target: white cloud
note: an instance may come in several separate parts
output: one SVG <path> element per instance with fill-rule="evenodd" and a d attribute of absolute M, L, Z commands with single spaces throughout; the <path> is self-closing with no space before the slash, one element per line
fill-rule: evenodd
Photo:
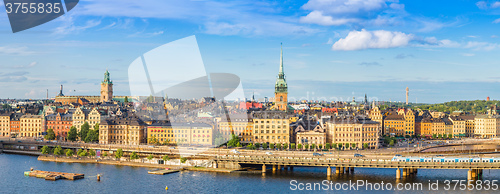
<path fill-rule="evenodd" d="M 394 32 L 382 30 L 374 31 L 367 31 L 364 29 L 360 31 L 351 31 L 346 37 L 339 40 L 333 44 L 332 49 L 335 50 L 342 50 L 346 51 L 367 49 L 384 48 L 393 48 L 398 47 L 407 46 L 414 37 L 415 36 L 411 34 L 407 34 L 400 32 Z"/>
<path fill-rule="evenodd" d="M 333 39 L 331 38 L 330 37 L 326 43 L 327 44 L 333 44 Z"/>
<path fill-rule="evenodd" d="M 463 53 L 461 54 L 462 56 L 471 57 L 476 55 L 473 53 Z"/>
<path fill-rule="evenodd" d="M 490 51 L 492 50 L 500 47 L 500 45 L 495 43 L 481 42 L 473 41 L 469 41 L 464 47 L 464 48 L 468 48 L 473 50 Z"/>
<path fill-rule="evenodd" d="M 496 3 L 495 1 L 492 5 L 491 3 L 491 8 L 499 8 L 500 7 L 500 3 L 498 0 Z"/>
<path fill-rule="evenodd" d="M 495 20 L 491 23 L 496 23 L 494 24 L 500 23 L 500 18 L 499 18 Z"/>
<path fill-rule="evenodd" d="M 312 12 L 305 16 L 300 18 L 300 22 L 316 24 L 328 26 L 334 25 L 336 26 L 356 22 L 358 21 L 358 19 L 350 18 L 335 18 L 335 19 L 331 16 L 326 16 L 320 11 L 312 11 Z"/>
<path fill-rule="evenodd" d="M 478 1 L 476 4 L 476 6 L 480 9 L 491 9 L 489 8 L 493 9 L 498 8 L 500 7 L 500 3 L 499 1 L 493 2 L 495 3 L 490 3 L 486 1 Z"/>
<path fill-rule="evenodd" d="M 340 14 L 355 13 L 379 10 L 387 7 L 387 2 L 395 2 L 392 0 L 309 0 L 306 4 L 302 6 L 303 9 L 310 10 L 324 10 L 328 13 Z"/>
<path fill-rule="evenodd" d="M 83 31 L 87 29 L 95 27 L 101 24 L 101 20 L 89 20 L 83 25 L 75 25 L 75 20 L 74 16 L 68 15 L 70 16 L 63 16 L 61 17 L 61 21 L 63 21 L 63 25 L 60 25 L 62 26 L 56 28 L 53 33 L 57 35 L 64 35 L 76 33 Z"/>
<path fill-rule="evenodd" d="M 19 47 L 3 46 L 5 47 L 0 47 L 0 54 L 11 55 L 30 55 L 36 53 L 33 51 L 29 51 L 27 47 Z"/>

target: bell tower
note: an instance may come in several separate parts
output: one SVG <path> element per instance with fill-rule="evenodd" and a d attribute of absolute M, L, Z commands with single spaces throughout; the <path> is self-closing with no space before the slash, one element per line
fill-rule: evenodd
<path fill-rule="evenodd" d="M 280 68 L 277 80 L 276 79 L 275 90 L 275 104 L 278 110 L 286 111 L 288 107 L 287 94 L 288 94 L 287 89 L 287 85 L 284 72 L 283 63 L 283 56 L 282 43 L 281 45 L 280 64 Z"/>
<path fill-rule="evenodd" d="M 101 97 L 100 99 L 101 103 L 104 102 L 111 102 L 113 97 L 113 84 L 111 80 L 110 79 L 110 75 L 107 69 L 106 72 L 104 74 L 104 79 L 101 83 Z"/>

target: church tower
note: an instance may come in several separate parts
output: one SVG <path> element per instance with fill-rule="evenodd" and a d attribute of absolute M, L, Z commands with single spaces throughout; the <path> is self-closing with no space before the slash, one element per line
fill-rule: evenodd
<path fill-rule="evenodd" d="M 106 71 L 104 74 L 104 79 L 101 83 L 101 96 L 100 101 L 103 102 L 108 102 L 112 101 L 113 95 L 113 84 L 111 80 L 110 81 L 110 76 L 108 70 L 106 70 Z"/>
<path fill-rule="evenodd" d="M 280 64 L 280 68 L 277 80 L 276 79 L 275 90 L 275 104 L 278 110 L 286 111 L 288 106 L 287 95 L 288 94 L 287 89 L 287 85 L 284 72 L 283 63 L 283 58 L 282 43 L 281 45 Z"/>

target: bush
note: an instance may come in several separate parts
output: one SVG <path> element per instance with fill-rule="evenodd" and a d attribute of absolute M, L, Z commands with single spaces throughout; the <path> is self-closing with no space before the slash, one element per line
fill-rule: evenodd
<path fill-rule="evenodd" d="M 297 147 L 297 149 L 301 150 L 302 148 L 302 144 L 298 144 Z"/>
<path fill-rule="evenodd" d="M 326 143 L 325 148 L 325 149 L 330 150 L 331 148 L 331 147 L 330 143 Z"/>
<path fill-rule="evenodd" d="M 255 148 L 258 149 L 260 148 L 260 143 L 255 143 Z"/>
<path fill-rule="evenodd" d="M 297 149 L 296 146 L 296 144 L 295 143 L 291 143 L 290 145 L 290 149 L 295 149 L 293 150 Z"/>
<path fill-rule="evenodd" d="M 103 152 L 102 155 L 103 157 L 107 157 L 108 153 L 107 155 L 107 152 Z"/>
<path fill-rule="evenodd" d="M 187 158 L 183 157 L 181 157 L 180 160 L 181 163 L 185 163 L 187 160 Z"/>
<path fill-rule="evenodd" d="M 251 143 L 250 142 L 247 146 L 247 149 L 253 150 L 254 149 L 254 145 Z"/>
<path fill-rule="evenodd" d="M 46 145 L 42 147 L 41 152 L 43 154 L 49 154 L 51 151 L 51 149 L 47 146 Z"/>
<path fill-rule="evenodd" d="M 169 161 L 170 159 L 168 155 L 165 155 L 165 157 L 164 155 L 162 159 L 165 161 Z"/>
<path fill-rule="evenodd" d="M 363 145 L 364 149 L 367 149 L 369 145 L 367 144 L 369 143 L 364 143 Z"/>
<path fill-rule="evenodd" d="M 73 156 L 74 153 L 73 150 L 69 149 L 66 149 L 65 154 L 66 152 L 66 156 L 69 156 L 67 157 L 72 156 Z"/>
<path fill-rule="evenodd" d="M 63 155 L 63 150 L 61 146 L 56 146 L 58 147 L 54 148 L 54 155 Z"/>
<path fill-rule="evenodd" d="M 288 150 L 289 146 L 288 148 L 288 143 L 284 143 L 283 145 L 283 149 L 286 150 Z"/>
<path fill-rule="evenodd" d="M 123 151 L 121 148 L 117 150 L 115 154 L 115 158 L 117 158 L 117 159 L 122 157 L 123 155 Z"/>
<path fill-rule="evenodd" d="M 90 148 L 89 153 L 91 156 L 96 156 L 96 154 L 95 150 L 91 149 Z"/>
<path fill-rule="evenodd" d="M 131 161 L 132 160 L 139 159 L 139 156 L 138 155 L 134 150 L 130 156 Z"/>
<path fill-rule="evenodd" d="M 150 154 L 147 158 L 148 160 L 152 160 L 153 159 L 153 155 Z"/>

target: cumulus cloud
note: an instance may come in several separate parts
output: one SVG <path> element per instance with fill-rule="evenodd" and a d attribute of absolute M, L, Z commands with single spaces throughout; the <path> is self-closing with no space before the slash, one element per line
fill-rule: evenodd
<path fill-rule="evenodd" d="M 393 48 L 398 47 L 407 46 L 414 37 L 415 36 L 411 34 L 407 34 L 400 32 L 395 32 L 382 30 L 374 31 L 368 31 L 364 29 L 360 31 L 352 31 L 344 38 L 342 38 L 333 44 L 332 49 L 335 50 L 342 50 L 346 51 L 357 50 L 369 49 L 384 48 Z"/>
<path fill-rule="evenodd" d="M 302 6 L 302 9 L 312 11 L 306 15 L 300 18 L 300 22 L 329 26 L 335 26 L 349 24 L 368 24 L 381 25 L 390 23 L 394 23 L 393 17 L 397 17 L 399 11 L 400 12 L 404 13 L 404 4 L 397 4 L 397 0 L 319 0 L 310 0 Z"/>

